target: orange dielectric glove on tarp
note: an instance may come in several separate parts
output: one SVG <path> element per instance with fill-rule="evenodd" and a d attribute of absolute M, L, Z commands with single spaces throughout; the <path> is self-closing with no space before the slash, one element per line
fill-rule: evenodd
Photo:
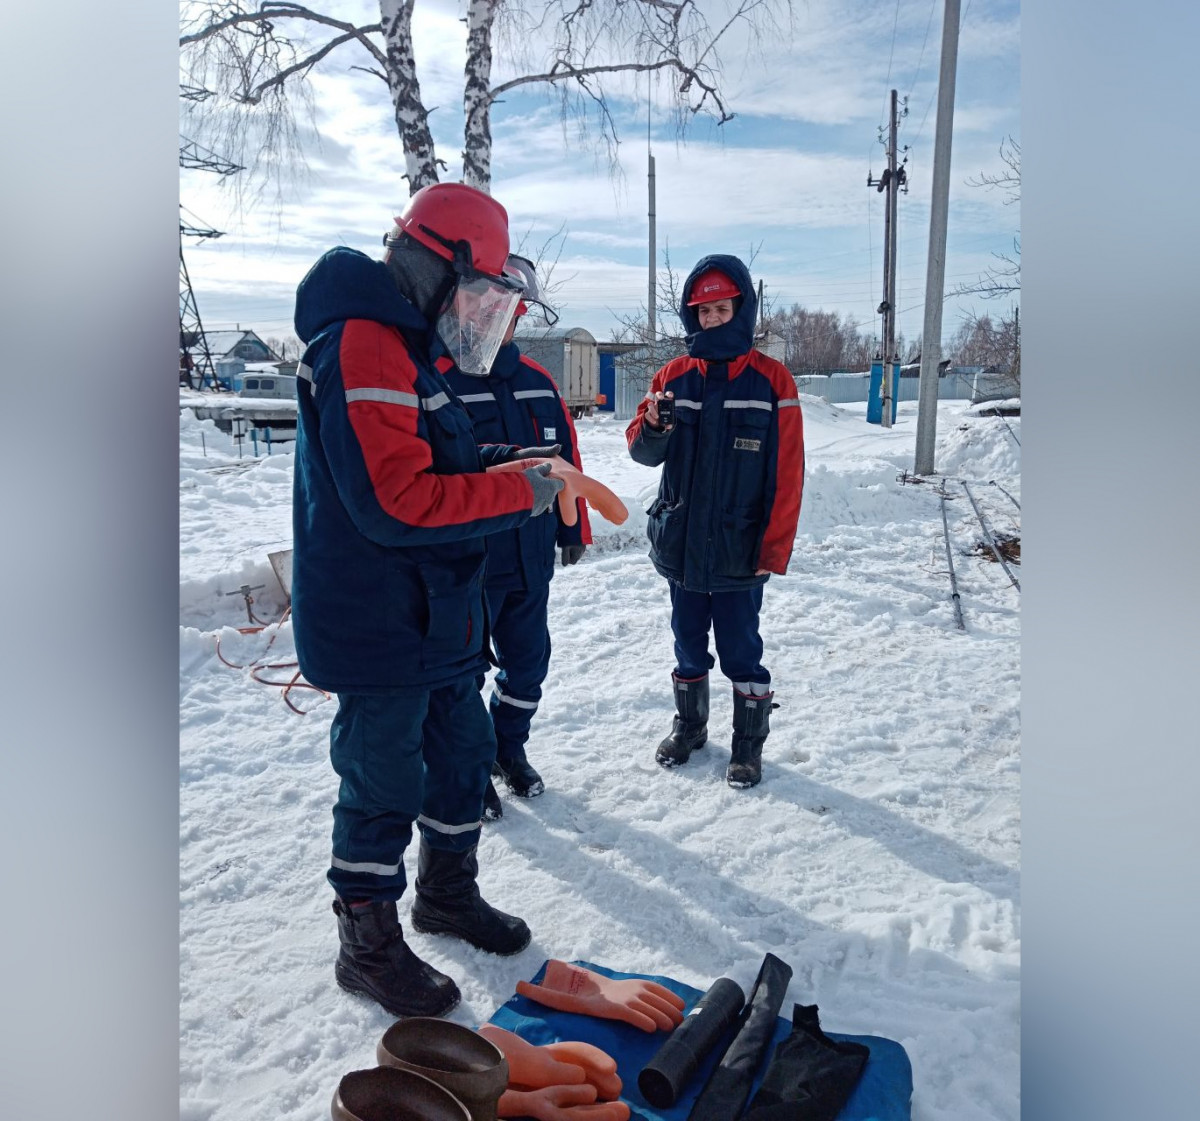
<path fill-rule="evenodd" d="M 551 959 L 547 964 L 541 985 L 519 980 L 516 987 L 517 993 L 545 1006 L 558 1010 L 624 1021 L 648 1033 L 658 1029 L 669 1031 L 682 1022 L 685 1001 L 665 987 L 648 979 L 634 978 L 620 980 L 604 977 L 582 967 Z"/>
<path fill-rule="evenodd" d="M 506 1090 L 497 1102 L 497 1118 L 533 1118 L 537 1121 L 628 1121 L 632 1111 L 627 1104 L 619 1101 L 596 1102 L 596 1089 L 590 1084 L 555 1086 L 529 1091 Z"/>
<path fill-rule="evenodd" d="M 595 1087 L 601 1099 L 616 1099 L 621 1094 L 622 1082 L 618 1074 L 616 1061 L 600 1048 L 581 1041 L 565 1041 L 542 1045 L 531 1044 L 518 1035 L 492 1024 L 483 1024 L 477 1033 L 492 1043 L 503 1053 L 509 1064 L 509 1086 L 521 1089 L 534 1089 L 552 1086 L 577 1085 L 585 1082 Z"/>

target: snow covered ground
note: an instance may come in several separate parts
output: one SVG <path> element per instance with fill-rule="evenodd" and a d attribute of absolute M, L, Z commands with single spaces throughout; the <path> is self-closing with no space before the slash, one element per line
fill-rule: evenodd
<path fill-rule="evenodd" d="M 807 448 L 806 490 L 790 572 L 767 585 L 762 629 L 778 702 L 759 788 L 733 791 L 724 782 L 732 704 L 726 682 L 715 672 L 709 747 L 670 773 L 653 763 L 654 746 L 670 725 L 672 648 L 666 587 L 646 558 L 644 510 L 655 490 L 658 472 L 628 459 L 621 423 L 602 416 L 578 423 L 584 468 L 621 494 L 632 514 L 620 529 L 592 517 L 596 543 L 579 566 L 557 572 L 550 602 L 555 655 L 528 750 L 548 789 L 536 800 L 505 799 L 505 818 L 483 830 L 480 882 L 489 901 L 528 920 L 534 943 L 516 958 L 494 959 L 456 941 L 411 935 L 416 952 L 457 980 L 464 998 L 450 1018 L 477 1027 L 548 957 L 587 959 L 619 970 L 667 974 L 702 989 L 725 974 L 749 989 L 767 950 L 793 966 L 788 1002 L 818 1003 L 826 1031 L 885 1035 L 904 1044 L 914 1068 L 916 1121 L 1015 1121 L 1019 1116 L 1020 831 L 1019 594 L 998 564 L 978 554 L 983 535 L 960 480 L 966 480 L 994 533 L 1020 536 L 1020 417 L 976 417 L 964 401 L 939 404 L 937 468 L 944 473 L 950 536 L 966 631 L 955 627 L 937 486 L 899 481 L 912 467 L 917 405 L 902 403 L 892 430 L 865 424 L 865 405 L 833 406 L 802 396 Z M 314 692 L 292 692 L 302 717 L 285 706 L 280 691 L 220 662 L 215 641 L 228 661 L 286 663 L 294 657 L 289 625 L 241 635 L 248 618 L 239 586 L 254 585 L 254 614 L 274 622 L 286 606 L 266 554 L 290 547 L 291 454 L 239 460 L 231 440 L 184 409 L 180 428 L 181 1121 L 241 1121 L 255 1117 L 323 1121 L 340 1075 L 373 1064 L 375 1044 L 393 1018 L 334 985 L 336 931 L 325 874 L 336 782 L 327 760 L 327 734 L 335 703 Z"/>

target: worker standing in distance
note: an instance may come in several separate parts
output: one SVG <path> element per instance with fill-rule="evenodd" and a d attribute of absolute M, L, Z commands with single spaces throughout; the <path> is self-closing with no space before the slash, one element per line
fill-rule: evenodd
<path fill-rule="evenodd" d="M 676 665 L 671 678 L 676 711 L 670 734 L 658 745 L 655 760 L 666 768 L 680 765 L 707 742 L 709 671 L 715 663 L 707 648 L 709 631 L 713 633 L 722 671 L 733 684 L 733 735 L 726 779 L 732 788 L 752 787 L 761 781 L 761 755 L 774 702 L 770 673 L 762 663 L 763 645 L 758 626 L 768 576 L 787 572 L 799 515 L 804 471 L 803 426 L 795 382 L 786 366 L 753 348 L 757 300 L 748 269 L 737 257 L 711 254 L 699 261 L 684 283 L 679 314 L 685 328 L 688 354 L 659 368 L 625 433 L 631 456 L 638 463 L 662 468 L 657 498 L 647 513 L 651 561 L 669 584 Z"/>

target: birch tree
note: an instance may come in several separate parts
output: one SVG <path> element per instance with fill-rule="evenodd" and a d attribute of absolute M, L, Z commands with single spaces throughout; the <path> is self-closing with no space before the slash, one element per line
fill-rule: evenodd
<path fill-rule="evenodd" d="M 979 295 L 986 299 L 1015 296 L 1020 293 L 1020 233 L 1013 238 L 1012 254 L 993 253 L 999 264 L 987 268 L 976 281 L 958 286 L 949 295 Z M 1001 143 L 999 151 L 1004 170 L 992 173 L 981 172 L 976 178 L 965 180 L 968 185 L 999 192 L 1005 196 L 1004 205 L 1019 205 L 1021 192 L 1021 147 L 1011 136 Z"/>
<path fill-rule="evenodd" d="M 604 147 L 614 167 L 619 138 L 613 98 L 631 74 L 663 74 L 677 129 L 682 136 L 691 120 L 703 114 L 721 125 L 734 117 L 721 86 L 721 50 L 736 29 L 753 44 L 766 31 L 777 33 L 776 12 L 785 13 L 791 0 L 711 0 L 712 24 L 694 0 L 464 0 L 467 32 L 463 76 L 462 174 L 464 182 L 488 192 L 491 181 L 491 109 L 507 92 L 547 86 L 557 95 L 564 124 L 572 118 Z M 190 119 L 212 145 L 249 169 L 251 179 L 268 180 L 303 162 L 299 116 L 313 122 L 309 74 L 332 56 L 387 83 L 397 135 L 403 147 L 410 193 L 438 180 L 447 163 L 438 157 L 420 84 L 411 26 L 416 0 L 379 0 L 380 20 L 360 24 L 296 2 L 265 0 L 252 8 L 240 0 L 185 1 L 181 38 L 182 86 L 217 96 L 189 99 Z M 515 76 L 493 84 L 494 53 L 500 45 Z"/>

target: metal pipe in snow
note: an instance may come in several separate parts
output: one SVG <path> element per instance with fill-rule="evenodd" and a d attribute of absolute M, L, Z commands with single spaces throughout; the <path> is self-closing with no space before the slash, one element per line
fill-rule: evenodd
<path fill-rule="evenodd" d="M 944 492 L 941 496 L 941 510 L 944 529 L 944 537 L 952 594 L 952 600 L 954 607 L 957 626 L 961 630 L 965 631 L 965 624 L 963 618 L 960 598 L 957 587 L 949 540 L 949 535 L 946 511 L 946 497 Z"/>
<path fill-rule="evenodd" d="M 1021 591 L 1019 582 L 1013 575 L 995 543 L 994 539 L 978 506 L 965 480 L 960 481 L 974 509 L 984 534 L 985 540 L 994 555 L 1017 590 Z"/>

